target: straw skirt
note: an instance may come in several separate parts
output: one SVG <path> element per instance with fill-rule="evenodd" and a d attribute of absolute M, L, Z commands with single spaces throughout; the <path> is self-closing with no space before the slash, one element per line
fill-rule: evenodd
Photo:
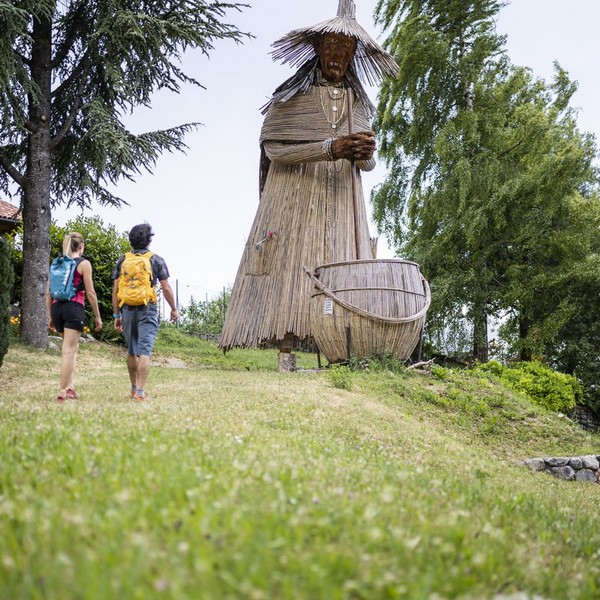
<path fill-rule="evenodd" d="M 351 164 L 348 160 L 307 162 L 300 164 L 271 163 L 260 202 L 240 264 L 233 288 L 219 345 L 224 349 L 235 347 L 256 347 L 283 339 L 286 334 L 293 334 L 299 341 L 312 337 L 309 316 L 311 295 L 315 290 L 314 285 L 303 270 L 305 266 L 311 269 L 323 264 L 371 257 L 371 251 L 368 224 L 359 173 L 357 168 L 356 202 L 358 218 L 358 254 L 355 235 Z"/>

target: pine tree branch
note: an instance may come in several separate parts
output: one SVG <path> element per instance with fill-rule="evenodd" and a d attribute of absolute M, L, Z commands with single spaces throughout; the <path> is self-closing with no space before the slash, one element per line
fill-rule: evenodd
<path fill-rule="evenodd" d="M 71 128 L 76 118 L 82 103 L 81 97 L 79 94 L 73 103 L 73 104 L 70 112 L 56 136 L 51 139 L 50 144 L 51 150 L 54 150 L 61 142 L 65 137 Z"/>
<path fill-rule="evenodd" d="M 67 23 L 67 33 L 65 37 L 57 48 L 56 52 L 51 64 L 52 71 L 53 70 L 60 66 L 67 57 L 71 51 L 80 29 L 75 24 L 79 23 L 85 12 L 88 8 L 84 2 L 79 7 L 75 9 L 73 13 L 70 17 L 70 23 Z"/>
<path fill-rule="evenodd" d="M 39 131 L 39 127 L 34 123 L 30 120 L 26 119 L 23 124 L 26 130 L 33 134 L 37 133 Z"/>
<path fill-rule="evenodd" d="M 0 165 L 6 172 L 20 187 L 24 187 L 25 178 L 6 156 L 4 154 L 4 150 L 0 147 Z"/>
<path fill-rule="evenodd" d="M 73 81 L 80 79 L 80 81 L 78 92 L 84 91 L 83 90 L 87 84 L 87 78 L 90 72 L 91 66 L 91 61 L 89 57 L 89 52 L 86 53 L 79 62 L 73 69 L 69 76 L 60 83 L 52 92 L 52 97 L 60 97 L 63 93 L 63 92 L 69 88 Z"/>
<path fill-rule="evenodd" d="M 87 73 L 90 67 L 89 62 L 86 67 L 84 67 L 73 104 L 70 111 L 57 134 L 51 141 L 51 149 L 55 149 L 65 137 L 73 125 L 73 124 L 82 105 L 82 97 L 86 86 L 87 78 Z"/>

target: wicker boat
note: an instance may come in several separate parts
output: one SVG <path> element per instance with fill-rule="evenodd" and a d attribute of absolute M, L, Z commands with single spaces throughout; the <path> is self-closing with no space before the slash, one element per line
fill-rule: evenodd
<path fill-rule="evenodd" d="M 308 268 L 304 269 L 315 285 L 317 291 L 311 296 L 310 313 L 311 332 L 319 349 L 331 363 L 342 362 L 352 357 L 361 358 L 372 356 L 392 355 L 403 361 L 409 358 L 419 341 L 431 299 L 429 287 L 415 262 L 397 259 L 374 259 L 332 263 L 319 266 L 312 273 Z"/>

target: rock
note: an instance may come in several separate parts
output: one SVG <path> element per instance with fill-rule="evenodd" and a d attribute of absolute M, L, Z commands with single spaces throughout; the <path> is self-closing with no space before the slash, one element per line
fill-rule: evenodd
<path fill-rule="evenodd" d="M 537 472 L 545 470 L 545 462 L 543 458 L 535 458 L 531 459 L 524 460 L 524 464 L 528 466 L 531 470 Z"/>
<path fill-rule="evenodd" d="M 562 466 L 558 467 L 551 467 L 549 471 L 554 476 L 567 480 L 573 480 L 575 477 L 575 472 L 573 468 L 569 466 Z"/>
<path fill-rule="evenodd" d="M 592 455 L 568 457 L 552 457 L 525 459 L 522 464 L 528 466 L 532 471 L 539 472 L 546 472 L 556 477 L 570 481 L 574 480 L 595 483 L 600 483 L 600 461 L 598 456 Z"/>
<path fill-rule="evenodd" d="M 596 476 L 593 470 L 587 469 L 582 469 L 576 473 L 576 477 L 575 477 L 577 481 L 591 482 L 596 483 Z"/>
<path fill-rule="evenodd" d="M 590 455 L 582 457 L 582 468 L 589 469 L 595 471 L 600 468 L 600 462 L 596 456 Z"/>

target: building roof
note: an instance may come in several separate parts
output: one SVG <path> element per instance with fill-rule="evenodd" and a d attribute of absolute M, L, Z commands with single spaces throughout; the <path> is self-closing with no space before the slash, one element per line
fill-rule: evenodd
<path fill-rule="evenodd" d="M 0 235 L 11 231 L 17 227 L 22 220 L 22 216 L 20 210 L 20 208 L 0 199 Z"/>
<path fill-rule="evenodd" d="M 21 220 L 20 208 L 0 199 L 0 218 L 11 220 Z"/>

